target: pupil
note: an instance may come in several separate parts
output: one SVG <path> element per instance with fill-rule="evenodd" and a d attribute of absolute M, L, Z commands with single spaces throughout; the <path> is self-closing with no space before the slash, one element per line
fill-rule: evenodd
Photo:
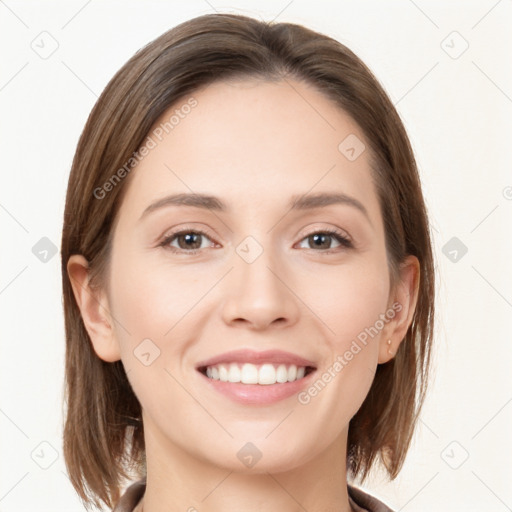
<path fill-rule="evenodd" d="M 191 245 L 195 242 L 197 246 L 197 239 L 198 239 L 200 235 L 195 233 L 189 233 L 181 236 L 185 239 L 185 248 L 195 248 L 197 247 L 191 247 L 193 246 Z M 191 243 L 188 242 L 193 242 Z M 200 242 L 199 245 L 200 247 Z"/>
<path fill-rule="evenodd" d="M 320 234 L 316 234 L 312 236 L 312 237 L 316 246 L 321 246 L 323 241 L 325 242 L 326 239 L 329 238 L 330 235 Z M 329 245 L 328 242 L 327 245 Z M 321 243 L 316 243 L 319 242 Z"/>

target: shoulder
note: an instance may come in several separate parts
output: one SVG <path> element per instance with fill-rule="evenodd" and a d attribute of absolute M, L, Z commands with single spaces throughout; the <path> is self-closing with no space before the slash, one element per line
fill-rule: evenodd
<path fill-rule="evenodd" d="M 352 506 L 356 512 L 394 512 L 388 506 L 376 498 L 368 494 L 361 489 L 354 486 L 348 485 L 348 492 L 350 501 Z"/>
<path fill-rule="evenodd" d="M 146 486 L 146 479 L 144 478 L 131 484 L 126 490 L 117 503 L 112 512 L 132 512 L 135 508 L 144 494 Z"/>

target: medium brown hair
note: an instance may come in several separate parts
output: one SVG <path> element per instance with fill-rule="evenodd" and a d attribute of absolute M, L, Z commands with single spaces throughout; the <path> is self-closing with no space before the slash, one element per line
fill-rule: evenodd
<path fill-rule="evenodd" d="M 96 193 L 138 150 L 154 124 L 167 109 L 200 88 L 216 81 L 242 77 L 252 77 L 273 80 L 297 79 L 314 86 L 353 118 L 363 131 L 372 157 L 372 174 L 377 190 L 385 228 L 386 244 L 391 280 L 395 282 L 398 267 L 408 254 L 416 256 L 420 263 L 419 295 L 411 325 L 394 359 L 378 366 L 371 389 L 360 409 L 350 422 L 347 451 L 347 466 L 350 475 L 365 478 L 376 460 L 380 459 L 391 478 L 395 478 L 403 464 L 427 387 L 433 333 L 434 293 L 434 269 L 428 221 L 415 159 L 404 127 L 392 103 L 372 73 L 354 53 L 336 40 L 295 24 L 262 22 L 248 17 L 228 14 L 211 14 L 189 20 L 168 31 L 138 51 L 111 79 L 92 110 L 79 141 L 70 173 L 65 208 L 61 251 L 66 340 L 64 455 L 71 482 L 86 506 L 101 506 L 100 500 L 111 508 L 119 500 L 122 482 L 130 477 L 128 471 L 144 477 L 145 451 L 140 405 L 129 383 L 121 361 L 110 363 L 101 360 L 94 351 L 72 291 L 67 265 L 70 255 L 81 254 L 88 260 L 92 285 L 102 287 L 108 280 L 108 267 L 112 236 L 118 211 L 131 175 L 122 180 L 99 200 Z"/>

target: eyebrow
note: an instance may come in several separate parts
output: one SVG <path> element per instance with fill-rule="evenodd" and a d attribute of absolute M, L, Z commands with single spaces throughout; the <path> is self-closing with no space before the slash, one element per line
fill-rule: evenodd
<path fill-rule="evenodd" d="M 174 206 L 186 206 L 193 207 L 226 213 L 230 211 L 228 205 L 219 198 L 211 195 L 195 193 L 180 193 L 164 197 L 149 205 L 142 214 L 139 220 L 141 220 L 150 213 L 165 207 Z M 337 204 L 352 206 L 364 214 L 371 223 L 368 212 L 362 203 L 358 200 L 343 193 L 328 193 L 319 193 L 293 196 L 288 204 L 289 210 L 301 211 L 325 207 Z"/>

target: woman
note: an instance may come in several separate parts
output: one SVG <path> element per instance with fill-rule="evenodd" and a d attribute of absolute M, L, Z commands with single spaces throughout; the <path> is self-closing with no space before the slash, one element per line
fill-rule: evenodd
<path fill-rule="evenodd" d="M 392 103 L 366 66 L 345 45 L 293 23 L 269 24 L 239 15 L 215 14 L 195 18 L 172 29 L 136 53 L 111 80 L 92 111 L 78 145 L 68 185 L 62 243 L 62 267 L 67 344 L 66 357 L 67 406 L 63 449 L 71 481 L 85 504 L 106 505 L 116 511 L 229 510 L 388 511 L 389 507 L 349 482 L 366 476 L 378 460 L 394 479 L 403 464 L 426 389 L 433 331 L 434 277 L 428 221 L 415 162 L 405 130 Z M 125 479 L 137 479 L 121 497 Z"/>

